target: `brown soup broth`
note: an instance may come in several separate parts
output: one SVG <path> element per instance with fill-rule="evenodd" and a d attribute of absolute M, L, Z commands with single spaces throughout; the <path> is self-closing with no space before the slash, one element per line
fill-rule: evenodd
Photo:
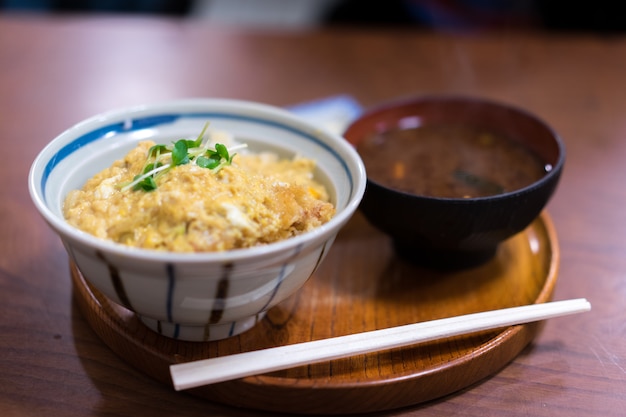
<path fill-rule="evenodd" d="M 414 128 L 393 130 L 373 135 L 363 140 L 357 147 L 366 167 L 369 179 L 380 184 L 402 191 L 427 196 L 446 198 L 466 198 L 490 196 L 526 187 L 546 175 L 546 167 L 539 157 L 519 143 L 501 134 L 466 125 L 430 125 Z"/>

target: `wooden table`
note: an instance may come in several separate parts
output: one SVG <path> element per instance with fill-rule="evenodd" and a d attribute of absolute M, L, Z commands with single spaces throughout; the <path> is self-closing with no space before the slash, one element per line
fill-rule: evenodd
<path fill-rule="evenodd" d="M 261 415 L 265 413 L 236 409 L 177 392 L 140 373 L 111 352 L 89 326 L 73 300 L 68 259 L 59 240 L 38 215 L 30 200 L 26 179 L 31 162 L 42 147 L 65 128 L 92 114 L 127 105 L 193 96 L 232 97 L 284 106 L 338 94 L 349 94 L 366 107 L 401 96 L 430 93 L 460 93 L 507 101 L 538 114 L 562 135 L 569 153 L 561 185 L 548 208 L 559 236 L 562 263 L 554 299 L 587 297 L 594 307 L 591 313 L 549 321 L 534 342 L 498 374 L 462 391 L 436 401 L 388 412 L 384 415 L 619 416 L 626 410 L 626 149 L 626 37 L 599 37 L 588 35 L 503 34 L 467 37 L 384 30 L 336 30 L 304 32 L 258 32 L 209 27 L 201 23 L 133 18 L 36 18 L 1 16 L 0 21 L 0 133 L 3 149 L 0 174 L 0 416 L 158 415 L 225 416 Z"/>

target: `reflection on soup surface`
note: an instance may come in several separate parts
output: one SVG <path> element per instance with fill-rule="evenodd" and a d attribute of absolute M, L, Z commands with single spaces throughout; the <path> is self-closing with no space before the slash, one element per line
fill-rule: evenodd
<path fill-rule="evenodd" d="M 405 192 L 426 196 L 445 198 L 463 198 L 482 197 L 504 193 L 525 187 L 542 178 L 549 168 L 533 153 L 520 143 L 500 134 L 466 125 L 431 125 L 407 129 L 398 129 L 372 135 L 358 144 L 357 148 L 365 164 L 369 179 L 379 184 Z"/>

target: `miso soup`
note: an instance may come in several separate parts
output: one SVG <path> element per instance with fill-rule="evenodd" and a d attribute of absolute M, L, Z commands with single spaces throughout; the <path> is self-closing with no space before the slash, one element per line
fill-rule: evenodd
<path fill-rule="evenodd" d="M 462 198 L 481 197 L 499 194 L 523 188 L 542 178 L 549 168 L 538 157 L 520 143 L 498 133 L 466 125 L 430 125 L 414 128 L 393 130 L 373 135 L 363 140 L 357 147 L 366 167 L 369 179 L 382 185 L 402 191 L 427 196 L 445 198 Z"/>

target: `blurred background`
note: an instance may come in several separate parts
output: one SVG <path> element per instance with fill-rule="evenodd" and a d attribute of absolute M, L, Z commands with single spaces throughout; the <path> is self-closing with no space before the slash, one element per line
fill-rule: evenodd
<path fill-rule="evenodd" d="M 581 1 L 543 0 L 303 0 L 0 0 L 0 10 L 6 13 L 95 13 L 140 14 L 204 20 L 218 24 L 252 27 L 281 28 L 306 28 L 331 25 L 388 25 L 447 31 L 478 31 L 504 29 L 532 29 L 562 31 L 590 31 L 609 34 L 626 31 L 626 15 L 622 11 L 622 2 L 609 0 Z"/>

